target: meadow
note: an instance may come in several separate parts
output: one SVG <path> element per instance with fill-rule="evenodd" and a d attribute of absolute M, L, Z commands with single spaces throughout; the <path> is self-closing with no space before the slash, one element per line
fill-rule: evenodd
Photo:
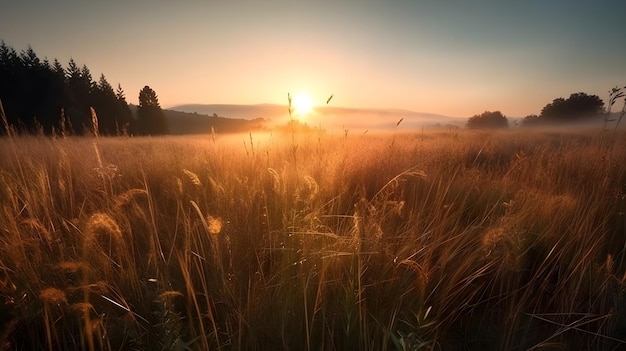
<path fill-rule="evenodd" d="M 597 131 L 525 131 L 477 132 L 461 130 L 419 133 L 311 134 L 117 138 L 74 137 L 60 138 L 13 137 L 0 139 L 0 350 L 581 350 L 626 348 L 626 136 L 621 131 L 610 141 Z"/>

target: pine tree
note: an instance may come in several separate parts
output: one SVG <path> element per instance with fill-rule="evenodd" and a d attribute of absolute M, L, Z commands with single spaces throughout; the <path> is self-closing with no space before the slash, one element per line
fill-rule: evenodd
<path fill-rule="evenodd" d="M 41 101 L 45 98 L 46 90 L 42 83 L 44 73 L 40 60 L 30 45 L 27 50 L 21 51 L 19 55 L 19 65 L 17 72 L 18 85 L 16 86 L 17 94 L 14 98 L 17 105 L 18 116 L 29 128 L 33 132 L 42 132 L 42 127 L 47 124 L 45 120 L 48 119 L 43 114 Z"/>
<path fill-rule="evenodd" d="M 91 100 L 91 104 L 95 111 L 98 119 L 99 132 L 104 135 L 114 135 L 117 133 L 116 122 L 116 98 L 112 87 L 108 82 L 102 73 L 98 81 L 93 87 L 90 99 Z"/>
<path fill-rule="evenodd" d="M 94 96 L 94 107 L 96 110 L 99 122 L 100 132 L 106 135 L 121 135 L 130 133 L 131 115 L 128 105 L 125 101 L 121 102 L 119 96 L 123 95 L 123 91 L 118 83 L 118 92 L 116 93 L 111 85 L 102 73 L 96 85 Z"/>
<path fill-rule="evenodd" d="M 77 81 L 80 79 L 81 72 L 73 58 L 70 58 L 67 69 L 66 70 L 66 78 L 68 82 Z"/>
<path fill-rule="evenodd" d="M 118 113 L 118 130 L 120 134 L 134 134 L 137 130 L 137 126 L 125 97 L 125 93 L 121 85 L 119 82 L 115 93 L 117 101 Z"/>
<path fill-rule="evenodd" d="M 96 88 L 97 84 L 93 79 L 91 73 L 89 69 L 86 65 L 83 65 L 80 71 L 80 73 L 82 88 L 89 94 L 93 92 Z"/>
<path fill-rule="evenodd" d="M 85 65 L 81 67 L 71 58 L 66 69 L 56 58 L 52 62 L 46 58 L 41 60 L 30 46 L 18 53 L 1 40 L 0 45 L 0 95 L 9 125 L 23 131 L 51 133 L 55 130 L 65 135 L 73 130 L 78 133 L 83 133 L 83 128 L 92 124 L 90 106 L 98 112 L 99 124 L 107 134 L 115 134 L 122 129 L 128 130 L 132 116 L 120 90 L 122 100 L 102 74 L 98 82 L 94 82 L 89 68 Z M 0 133 L 6 132 L 3 127 Z"/>
<path fill-rule="evenodd" d="M 65 74 L 64 76 L 65 71 L 61 63 L 55 58 L 52 65 L 52 69 L 54 73 L 65 79 Z"/>
<path fill-rule="evenodd" d="M 122 102 L 126 103 L 125 94 L 125 93 L 120 83 L 119 85 L 119 82 L 116 91 L 116 96 L 119 101 L 124 101 Z"/>
<path fill-rule="evenodd" d="M 146 85 L 139 93 L 139 104 L 137 112 L 139 133 L 146 135 L 154 135 L 167 134 L 168 132 L 167 122 L 164 113 L 159 104 L 156 92 Z"/>
<path fill-rule="evenodd" d="M 18 107 L 16 101 L 18 94 L 17 88 L 19 81 L 17 75 L 19 64 L 19 58 L 15 50 L 7 45 L 4 41 L 0 41 L 0 96 L 7 121 L 10 125 L 15 125 L 18 120 Z M 6 133 L 4 129 L 2 133 Z"/>
<path fill-rule="evenodd" d="M 93 107 L 93 94 L 95 89 L 95 85 L 90 72 L 85 64 L 80 69 L 74 59 L 70 59 L 66 72 L 67 82 L 70 94 L 70 100 L 69 105 L 65 111 L 69 118 L 76 132 L 82 134 L 85 127 L 91 125 L 91 115 L 90 108 Z"/>
<path fill-rule="evenodd" d="M 20 55 L 20 61 L 21 59 L 23 65 L 27 68 L 39 68 L 41 64 L 41 62 L 34 51 L 31 46 L 28 46 L 28 48 L 26 51 L 22 51 Z"/>

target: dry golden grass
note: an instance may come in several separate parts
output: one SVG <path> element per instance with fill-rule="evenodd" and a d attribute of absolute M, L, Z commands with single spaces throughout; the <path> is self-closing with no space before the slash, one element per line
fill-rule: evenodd
<path fill-rule="evenodd" d="M 626 346 L 626 135 L 618 135 L 610 145 L 595 132 L 514 131 L 494 133 L 462 131 L 451 133 L 333 135 L 296 133 L 283 138 L 269 135 L 139 138 L 8 138 L 0 140 L 0 349 L 108 350 L 141 349 L 247 350 L 252 349 L 344 350 L 537 349 L 616 349 Z"/>

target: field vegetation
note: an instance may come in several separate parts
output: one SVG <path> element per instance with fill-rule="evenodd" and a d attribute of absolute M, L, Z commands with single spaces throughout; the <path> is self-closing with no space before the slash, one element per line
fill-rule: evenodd
<path fill-rule="evenodd" d="M 626 347 L 626 136 L 620 131 L 609 141 L 596 131 L 507 130 L 379 134 L 295 133 L 289 136 L 256 135 L 172 137 L 5 137 L 0 142 L 0 349 L 11 350 L 278 350 L 528 350 L 617 349 Z"/>

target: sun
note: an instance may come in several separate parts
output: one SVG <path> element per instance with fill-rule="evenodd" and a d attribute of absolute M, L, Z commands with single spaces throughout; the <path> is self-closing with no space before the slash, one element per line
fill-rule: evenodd
<path fill-rule="evenodd" d="M 295 115 L 302 119 L 312 112 L 313 106 L 312 100 L 307 94 L 303 93 L 298 93 L 300 94 L 295 95 L 292 101 L 292 105 L 294 114 Z"/>

